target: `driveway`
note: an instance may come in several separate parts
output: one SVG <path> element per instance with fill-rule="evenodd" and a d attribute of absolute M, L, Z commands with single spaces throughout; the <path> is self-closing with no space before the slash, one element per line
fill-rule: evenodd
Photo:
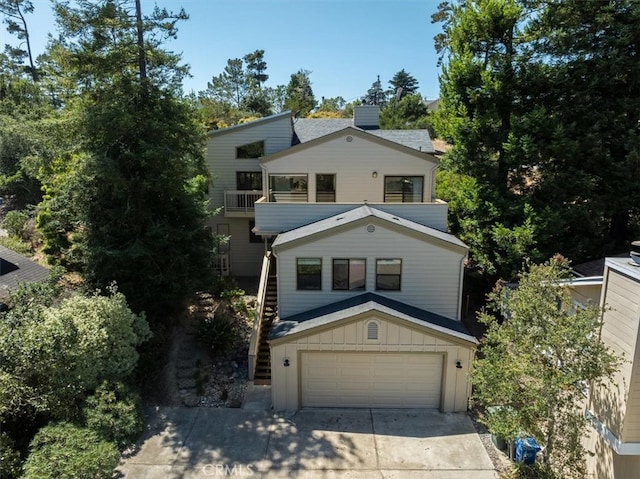
<path fill-rule="evenodd" d="M 150 412 L 147 429 L 138 448 L 123 459 L 118 469 L 120 476 L 130 479 L 204 479 L 210 477 L 301 478 L 361 479 L 369 478 L 496 479 L 497 474 L 468 416 L 464 413 L 450 414 L 430 410 L 332 409 L 303 410 L 290 415 L 242 409 L 184 408 L 158 408 Z"/>

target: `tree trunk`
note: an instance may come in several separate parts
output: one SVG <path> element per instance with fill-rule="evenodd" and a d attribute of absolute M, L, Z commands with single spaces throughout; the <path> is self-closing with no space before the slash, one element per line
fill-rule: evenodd
<path fill-rule="evenodd" d="M 143 96 L 146 100 L 148 94 L 147 73 L 146 68 L 146 56 L 144 44 L 144 39 L 143 24 L 141 10 L 141 4 L 140 0 L 135 0 L 136 14 L 137 35 L 138 57 L 139 73 Z"/>

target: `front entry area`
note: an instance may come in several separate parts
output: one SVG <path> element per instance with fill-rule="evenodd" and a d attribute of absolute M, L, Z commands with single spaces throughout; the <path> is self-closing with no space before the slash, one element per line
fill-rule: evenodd
<path fill-rule="evenodd" d="M 302 407 L 347 407 L 370 408 L 441 408 L 442 375 L 444 355 L 440 353 L 346 352 L 318 352 L 306 351 L 301 353 L 301 397 Z"/>

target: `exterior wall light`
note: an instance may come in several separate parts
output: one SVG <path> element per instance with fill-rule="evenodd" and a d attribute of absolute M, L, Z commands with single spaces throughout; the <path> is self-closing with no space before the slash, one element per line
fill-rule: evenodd
<path fill-rule="evenodd" d="M 285 358 L 283 362 L 284 367 L 289 367 L 290 365 L 290 360 L 287 358 Z"/>
<path fill-rule="evenodd" d="M 373 171 L 372 174 L 372 178 L 377 178 L 378 174 L 377 171 Z"/>
<path fill-rule="evenodd" d="M 456 368 L 458 369 L 462 369 L 462 364 L 460 360 L 457 360 L 456 363 Z"/>

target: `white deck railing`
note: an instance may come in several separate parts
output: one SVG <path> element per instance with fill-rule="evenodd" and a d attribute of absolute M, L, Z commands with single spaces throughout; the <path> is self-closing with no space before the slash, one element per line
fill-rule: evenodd
<path fill-rule="evenodd" d="M 250 338 L 248 357 L 249 379 L 253 381 L 258 357 L 258 352 L 260 344 L 260 337 L 261 321 L 263 317 L 264 311 L 267 286 L 269 278 L 269 273 L 271 256 L 268 252 L 264 257 L 263 260 L 255 310 L 253 328 Z"/>

